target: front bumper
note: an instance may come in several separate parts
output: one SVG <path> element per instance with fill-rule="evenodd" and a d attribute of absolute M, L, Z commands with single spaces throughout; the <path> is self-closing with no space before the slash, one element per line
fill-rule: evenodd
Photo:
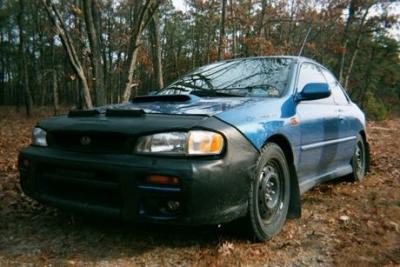
<path fill-rule="evenodd" d="M 21 184 L 24 192 L 38 201 L 75 212 L 103 215 L 129 221 L 144 221 L 199 225 L 206 224 L 217 224 L 230 221 L 245 215 L 247 211 L 247 201 L 249 185 L 258 153 L 251 145 L 246 144 L 247 140 L 242 137 L 228 142 L 228 148 L 224 156 L 220 158 L 173 158 L 133 155 L 103 154 L 85 153 L 31 146 L 21 151 L 19 161 Z M 145 177 L 150 175 L 162 175 L 178 177 L 180 182 L 178 186 L 168 186 L 145 183 Z M 179 207 L 175 210 L 168 209 L 167 205 L 168 201 L 177 202 Z"/>

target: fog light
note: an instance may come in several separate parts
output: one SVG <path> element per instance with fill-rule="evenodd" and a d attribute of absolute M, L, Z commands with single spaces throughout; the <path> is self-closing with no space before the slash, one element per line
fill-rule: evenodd
<path fill-rule="evenodd" d="M 179 210 L 180 206 L 180 202 L 179 201 L 175 201 L 171 200 L 167 202 L 167 206 L 168 210 L 172 212 L 177 212 L 175 211 Z"/>
<path fill-rule="evenodd" d="M 167 176 L 157 175 L 153 175 L 146 177 L 146 182 L 149 183 L 167 185 L 175 185 L 173 186 L 179 185 L 179 179 L 176 177 Z"/>

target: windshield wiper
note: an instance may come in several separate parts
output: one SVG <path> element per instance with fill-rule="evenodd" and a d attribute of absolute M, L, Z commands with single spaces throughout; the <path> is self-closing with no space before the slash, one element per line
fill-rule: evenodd
<path fill-rule="evenodd" d="M 216 91 L 247 91 L 247 93 L 245 96 L 252 96 L 247 94 L 251 94 L 255 89 L 260 90 L 266 93 L 266 96 L 278 96 L 280 95 L 280 91 L 274 86 L 269 84 L 261 84 L 257 85 L 248 86 L 240 87 L 232 87 L 226 88 L 216 89 Z"/>
<path fill-rule="evenodd" d="M 210 96 L 210 97 L 215 96 L 219 96 L 236 97 L 242 97 L 242 95 L 235 94 L 231 93 L 220 92 L 217 90 L 194 90 L 190 92 L 190 94 L 198 96 Z"/>
<path fill-rule="evenodd" d="M 229 91 L 225 89 L 211 89 L 205 88 L 190 84 L 182 83 L 177 83 L 175 84 L 170 86 L 161 91 L 160 93 L 161 95 L 163 91 L 167 91 L 169 90 L 173 91 L 177 91 L 202 97 L 207 97 L 205 96 L 212 97 L 218 96 L 235 97 L 243 97 L 243 95 L 235 93 L 227 92 L 221 92 L 224 91 Z M 187 86 L 185 87 L 180 87 L 182 86 Z"/>
<path fill-rule="evenodd" d="M 272 88 L 276 89 L 276 87 L 272 85 L 268 84 L 259 84 L 255 85 L 239 87 L 227 87 L 219 89 L 216 90 L 246 90 L 250 91 L 257 88 L 261 89 L 265 91 L 268 90 L 264 88 Z"/>

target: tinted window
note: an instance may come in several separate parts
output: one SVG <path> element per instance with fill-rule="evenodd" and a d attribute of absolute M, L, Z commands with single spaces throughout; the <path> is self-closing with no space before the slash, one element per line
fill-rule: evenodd
<path fill-rule="evenodd" d="M 255 96 L 278 97 L 282 95 L 286 89 L 288 84 L 289 75 L 293 61 L 292 59 L 284 58 L 273 58 L 253 59 L 245 59 L 219 62 L 199 68 L 171 84 L 161 91 L 160 94 L 189 94 L 187 93 L 202 95 L 229 94 L 235 96 Z"/>
<path fill-rule="evenodd" d="M 306 84 L 311 83 L 327 83 L 327 82 L 321 71 L 318 66 L 308 63 L 306 63 L 301 65 L 301 69 L 300 69 L 298 81 L 297 85 L 297 89 L 299 92 L 303 89 Z M 332 94 L 330 97 L 316 100 L 308 101 L 303 101 L 306 103 L 326 103 L 333 104 L 333 99 Z"/>
<path fill-rule="evenodd" d="M 348 100 L 342 89 L 340 85 L 333 75 L 328 71 L 326 70 L 322 70 L 327 80 L 333 96 L 335 102 L 340 105 L 344 105 L 348 104 Z"/>

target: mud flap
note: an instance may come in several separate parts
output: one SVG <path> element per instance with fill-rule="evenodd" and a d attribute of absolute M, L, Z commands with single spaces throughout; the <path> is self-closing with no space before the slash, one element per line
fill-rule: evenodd
<path fill-rule="evenodd" d="M 288 219 L 299 218 L 301 217 L 301 202 L 300 195 L 299 184 L 296 173 L 293 166 L 290 166 L 290 194 L 289 207 L 287 217 Z"/>

